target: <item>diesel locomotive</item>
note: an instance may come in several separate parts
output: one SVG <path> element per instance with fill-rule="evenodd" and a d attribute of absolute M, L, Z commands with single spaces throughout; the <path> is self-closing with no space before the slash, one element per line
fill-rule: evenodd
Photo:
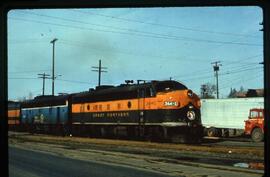
<path fill-rule="evenodd" d="M 135 138 L 133 137 L 169 140 L 176 142 L 199 142 L 203 134 L 203 128 L 201 123 L 200 108 L 200 101 L 199 97 L 184 85 L 176 81 L 170 80 L 164 81 L 155 81 L 133 84 L 122 84 L 118 86 L 112 86 L 106 85 L 97 87 L 86 92 L 72 94 L 59 96 L 46 96 L 36 97 L 35 99 L 22 102 L 20 108 L 20 125 L 23 129 L 34 132 L 56 133 L 69 134 L 81 136 L 108 137 L 124 137 Z"/>
<path fill-rule="evenodd" d="M 11 101 L 9 101 L 8 104 L 8 120 L 9 130 L 15 130 L 19 127 L 20 123 L 20 103 Z"/>

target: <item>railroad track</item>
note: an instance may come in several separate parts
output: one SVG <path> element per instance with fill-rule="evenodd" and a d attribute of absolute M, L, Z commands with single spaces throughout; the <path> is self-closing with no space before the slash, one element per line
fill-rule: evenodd
<path fill-rule="evenodd" d="M 250 138 L 246 137 L 210 137 L 206 136 L 202 138 L 205 140 L 220 141 L 231 141 L 246 142 L 252 142 L 252 140 Z"/>
<path fill-rule="evenodd" d="M 240 147 L 259 147 L 263 148 L 264 146 L 264 142 L 253 142 L 251 139 L 243 137 L 227 137 L 229 138 L 221 137 L 204 137 L 202 143 L 202 145 L 208 145 L 223 146 Z"/>

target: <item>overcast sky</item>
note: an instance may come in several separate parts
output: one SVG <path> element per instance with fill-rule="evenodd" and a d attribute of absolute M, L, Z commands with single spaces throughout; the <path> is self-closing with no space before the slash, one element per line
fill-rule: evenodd
<path fill-rule="evenodd" d="M 219 81 L 220 97 L 227 97 L 231 88 L 239 89 L 242 85 L 245 89 L 252 88 L 263 88 L 263 66 L 259 63 L 263 61 L 263 44 L 261 27 L 262 17 L 262 10 L 257 7 L 219 7 L 215 8 L 143 8 L 103 9 L 19 10 L 11 10 L 8 15 L 8 65 L 9 99 L 16 99 L 29 96 L 29 92 L 35 96 L 42 94 L 42 79 L 38 79 L 38 74 L 44 73 L 52 75 L 52 47 L 51 40 L 57 38 L 55 45 L 55 72 L 58 76 L 55 82 L 55 93 L 70 93 L 84 91 L 96 86 L 98 82 L 98 73 L 91 71 L 91 66 L 98 66 L 98 60 L 102 59 L 102 66 L 107 67 L 107 73 L 102 73 L 102 84 L 111 85 L 118 85 L 129 79 L 162 80 L 171 78 L 180 81 L 199 95 L 201 85 L 209 82 L 215 84 L 212 62 L 220 61 Z M 46 83 L 45 94 L 51 94 L 51 80 L 47 79 Z"/>

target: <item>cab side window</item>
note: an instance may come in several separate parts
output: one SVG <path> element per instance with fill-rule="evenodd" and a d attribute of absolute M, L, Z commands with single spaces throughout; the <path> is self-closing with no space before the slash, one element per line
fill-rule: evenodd
<path fill-rule="evenodd" d="M 150 97 L 154 97 L 155 95 L 154 89 L 151 87 L 149 89 L 150 93 Z"/>
<path fill-rule="evenodd" d="M 140 88 L 138 91 L 138 98 L 145 98 L 145 89 L 144 88 Z"/>
<path fill-rule="evenodd" d="M 145 88 L 145 97 L 150 97 L 151 95 L 150 87 L 146 87 L 148 88 Z"/>
<path fill-rule="evenodd" d="M 153 97 L 154 96 L 154 92 L 152 88 L 150 87 L 146 87 L 144 88 L 140 88 L 138 91 L 138 97 L 141 98 Z"/>

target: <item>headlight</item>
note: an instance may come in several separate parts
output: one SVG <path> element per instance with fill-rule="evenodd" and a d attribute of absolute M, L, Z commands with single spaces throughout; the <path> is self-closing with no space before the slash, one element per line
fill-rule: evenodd
<path fill-rule="evenodd" d="M 194 111 L 188 111 L 187 114 L 187 118 L 192 121 L 193 120 L 195 119 L 196 115 Z"/>
<path fill-rule="evenodd" d="M 193 96 L 193 92 L 190 90 L 187 91 L 187 96 L 191 98 Z"/>

